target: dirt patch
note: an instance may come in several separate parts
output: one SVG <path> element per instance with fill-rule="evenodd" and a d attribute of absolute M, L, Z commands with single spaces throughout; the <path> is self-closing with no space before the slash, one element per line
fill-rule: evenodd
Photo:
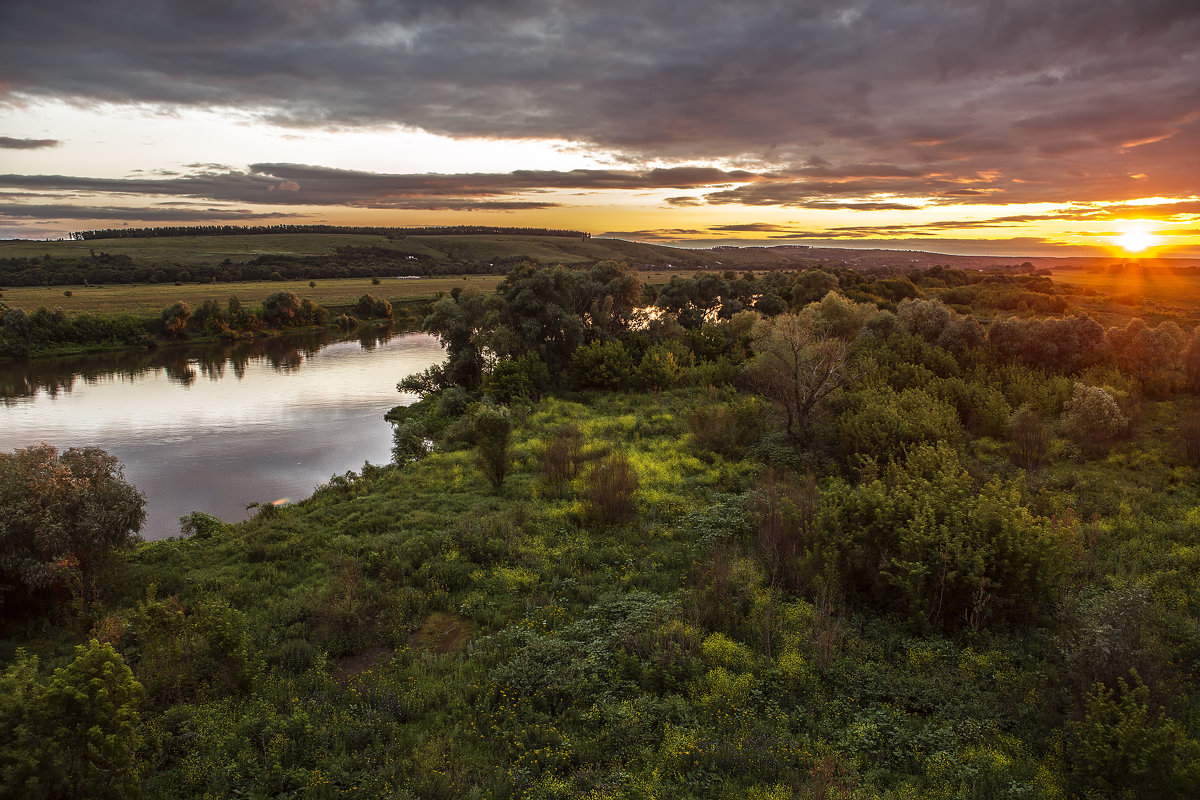
<path fill-rule="evenodd" d="M 430 653 L 447 654 L 458 652 L 472 634 L 472 626 L 469 620 L 456 615 L 443 612 L 433 612 L 419 630 L 412 634 L 409 639 L 409 647 L 423 649 Z"/>
<path fill-rule="evenodd" d="M 369 648 L 361 652 L 340 660 L 331 672 L 331 677 L 336 681 L 343 684 L 378 665 L 391 654 L 391 650 L 381 646 Z"/>

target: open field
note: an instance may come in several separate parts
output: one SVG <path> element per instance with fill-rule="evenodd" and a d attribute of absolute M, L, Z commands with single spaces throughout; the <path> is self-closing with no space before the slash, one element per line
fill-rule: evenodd
<path fill-rule="evenodd" d="M 541 263 L 583 264 L 603 260 L 631 261 L 652 264 L 706 264 L 716 261 L 711 254 L 612 239 L 579 239 L 567 237 L 504 235 L 412 236 L 401 239 L 377 235 L 340 234 L 263 234 L 259 235 L 199 236 L 89 240 L 85 241 L 0 241 L 0 258 L 27 258 L 49 256 L 66 259 L 87 258 L 92 252 L 131 256 L 137 264 L 185 266 L 218 263 L 226 259 L 239 263 L 264 255 L 315 256 L 332 254 L 337 248 L 350 246 L 381 248 L 428 258 L 440 263 L 468 262 L 474 263 L 496 259 L 526 258 Z"/>
<path fill-rule="evenodd" d="M 125 312 L 143 315 L 157 315 L 166 306 L 181 300 L 194 307 L 209 299 L 225 302 L 232 295 L 245 304 L 259 304 L 267 295 L 280 291 L 290 291 L 324 306 L 352 305 L 362 294 L 370 294 L 393 303 L 418 299 L 429 299 L 458 287 L 474 287 L 486 292 L 494 289 L 504 276 L 496 275 L 445 276 L 414 278 L 382 278 L 379 285 L 373 285 L 369 278 L 318 279 L 314 289 L 304 280 L 284 281 L 226 282 L 210 284 L 144 284 L 97 286 L 18 287 L 3 290 L 0 300 L 12 306 L 31 311 L 41 307 L 60 308 L 69 315 L 88 313 L 111 314 Z M 639 274 L 644 283 L 663 284 L 673 275 L 690 275 L 693 269 L 643 271 Z"/>
<path fill-rule="evenodd" d="M 1078 288 L 1082 293 L 1070 297 L 1073 304 L 1099 317 L 1118 317 L 1141 316 L 1149 321 L 1173 318 L 1182 324 L 1184 320 L 1192 321 L 1200 315 L 1200 277 L 1172 274 L 1165 271 L 1151 271 L 1145 274 L 1130 272 L 1119 274 L 1098 273 L 1081 270 L 1066 270 L 1054 269 L 1052 277 L 1056 284 Z"/>
<path fill-rule="evenodd" d="M 60 308 L 69 315 L 88 313 L 110 314 L 124 312 L 142 315 L 157 315 L 168 305 L 181 300 L 195 307 L 209 298 L 223 303 L 232 295 L 245 304 L 258 305 L 267 295 L 281 291 L 292 291 L 325 307 L 351 305 L 365 293 L 394 302 L 432 298 L 439 292 L 448 292 L 456 286 L 474 286 L 483 291 L 493 290 L 502 277 L 497 275 L 474 275 L 465 277 L 383 278 L 377 287 L 367 278 L 317 280 L 315 288 L 310 288 L 308 281 L 267 281 L 177 285 L 168 284 L 55 287 L 18 287 L 4 290 L 2 298 L 5 303 L 29 311 L 42 307 Z M 69 298 L 63 294 L 68 289 L 73 294 Z"/>

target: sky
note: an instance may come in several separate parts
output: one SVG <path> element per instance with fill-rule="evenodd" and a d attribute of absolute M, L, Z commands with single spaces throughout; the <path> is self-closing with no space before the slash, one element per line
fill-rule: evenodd
<path fill-rule="evenodd" d="M 861 2 L 671 0 L 40 0 L 0 3 L 0 238 L 57 238 L 75 230 L 146 225 L 317 223 L 390 226 L 461 225 L 568 228 L 605 236 L 687 246 L 733 244 L 874 247 L 991 255 L 1200 255 L 1200 3 L 1195 0 L 869 0 Z"/>

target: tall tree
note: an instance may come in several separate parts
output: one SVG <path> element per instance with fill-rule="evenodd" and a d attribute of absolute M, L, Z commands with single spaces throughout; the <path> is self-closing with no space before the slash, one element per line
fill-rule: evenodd
<path fill-rule="evenodd" d="M 783 406 L 786 413 L 788 434 L 795 438 L 807 431 L 820 404 L 832 392 L 850 382 L 852 375 L 849 363 L 849 349 L 846 342 L 823 333 L 807 315 L 784 314 L 762 323 L 756 328 L 753 341 L 754 357 L 744 370 L 745 378 L 755 390 Z"/>

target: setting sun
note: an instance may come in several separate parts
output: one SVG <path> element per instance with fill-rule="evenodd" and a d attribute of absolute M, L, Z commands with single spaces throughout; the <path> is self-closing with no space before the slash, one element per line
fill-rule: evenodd
<path fill-rule="evenodd" d="M 1115 238 L 1115 242 L 1126 251 L 1133 253 L 1140 252 L 1158 243 L 1160 237 L 1147 231 L 1137 230 L 1133 230 L 1122 234 Z"/>

